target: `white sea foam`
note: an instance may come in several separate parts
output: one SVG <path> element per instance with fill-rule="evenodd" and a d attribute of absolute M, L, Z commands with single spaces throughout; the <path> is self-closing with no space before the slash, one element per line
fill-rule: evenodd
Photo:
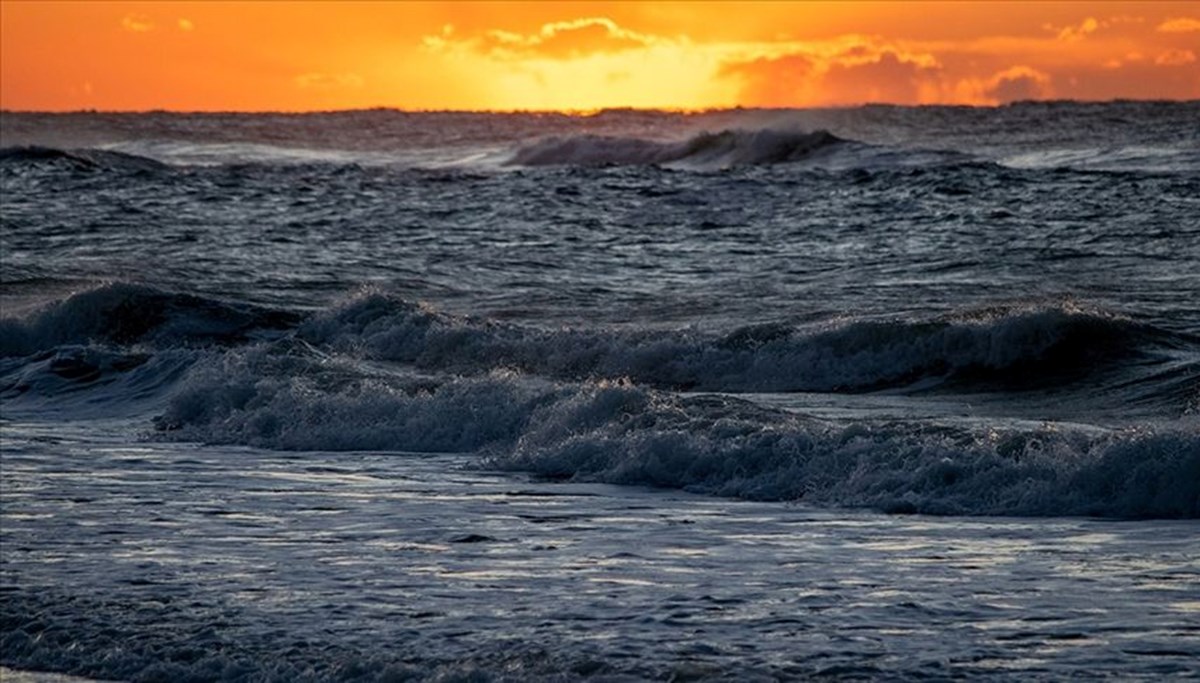
<path fill-rule="evenodd" d="M 7 667 L 71 672 L 104 679 L 299 682 L 477 681 L 558 683 L 577 680 L 757 680 L 978 678 L 1008 682 L 1088 674 L 1149 681 L 1189 676 L 1200 648 L 1192 586 L 1199 577 L 1193 522 L 1074 519 L 932 518 L 739 501 L 640 487 L 534 481 L 522 475 L 461 469 L 465 457 L 424 454 L 282 453 L 239 447 L 166 443 L 131 444 L 113 424 L 3 424 L 5 582 L 0 608 L 0 656 Z"/>
<path fill-rule="evenodd" d="M 981 428 L 958 422 L 829 422 L 771 409 L 728 396 L 682 396 L 638 387 L 626 382 L 549 383 L 506 372 L 433 384 L 402 378 L 364 380 L 336 372 L 317 372 L 312 360 L 252 351 L 227 354 L 220 363 L 201 366 L 189 376 L 158 422 L 166 438 L 279 449 L 483 452 L 486 466 L 533 472 L 553 478 L 678 488 L 727 496 L 945 514 L 1061 515 L 1078 514 L 1131 517 L 1200 517 L 1200 432 L 1194 423 L 1128 431 L 1098 432 L 1051 424 Z"/>

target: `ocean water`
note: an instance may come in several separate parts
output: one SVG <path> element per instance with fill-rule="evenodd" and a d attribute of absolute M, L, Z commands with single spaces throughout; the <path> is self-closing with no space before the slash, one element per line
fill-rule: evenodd
<path fill-rule="evenodd" d="M 1200 676 L 1200 102 L 1053 103 L 987 108 L 872 106 L 841 110 L 607 111 L 586 115 L 366 111 L 314 114 L 0 113 L 0 674 L 23 680 L 233 681 L 1052 680 L 1074 677 L 1157 680 Z"/>

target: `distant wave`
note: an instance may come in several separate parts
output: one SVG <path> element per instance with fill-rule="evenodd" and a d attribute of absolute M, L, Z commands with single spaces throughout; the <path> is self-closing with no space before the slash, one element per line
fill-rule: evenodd
<path fill-rule="evenodd" d="M 1163 173 L 1193 173 L 1200 170 L 1200 144 L 1179 147 L 1135 145 L 1127 146 L 1095 146 L 1061 149 L 1045 148 L 1034 151 L 1025 151 L 998 159 L 998 163 L 1008 167 L 1022 169 L 1070 169 L 1083 171 L 1136 172 Z"/>
<path fill-rule="evenodd" d="M 353 379 L 334 368 L 332 378 L 313 372 L 318 359 L 256 351 L 230 351 L 230 357 L 194 368 L 157 422 L 161 438 L 295 450 L 361 450 L 484 453 L 486 467 L 531 472 L 548 478 L 674 488 L 725 496 L 937 514 L 1088 515 L 1127 517 L 1200 517 L 1200 431 L 1182 426 L 1121 432 L 1024 425 L 979 428 L 923 423 L 827 423 L 724 396 L 679 396 L 621 382 L 549 383 L 504 372 L 431 384 L 379 377 Z"/>
<path fill-rule="evenodd" d="M 111 171 L 151 173 L 169 170 L 169 166 L 153 159 L 147 157 L 115 151 L 96 149 L 80 149 L 66 150 L 40 146 L 0 147 L 0 168 L 12 168 L 46 166 L 52 166 L 77 171 Z"/>
<path fill-rule="evenodd" d="M 301 114 L 245 114 L 152 112 L 114 116 L 103 113 L 54 114 L 5 112 L 6 140 L 51 145 L 93 144 L 181 166 L 312 163 L 492 169 L 507 158 L 516 165 L 693 164 L 718 166 L 843 157 L 850 167 L 861 152 L 873 165 L 940 163 L 957 158 L 1024 168 L 1169 173 L 1193 173 L 1200 169 L 1200 151 L 1194 131 L 1198 102 L 1128 102 L 1087 103 L 1062 101 L 1018 104 L 993 108 L 870 105 L 836 110 L 714 110 L 700 114 L 644 110 L 608 110 L 589 117 L 547 113 L 409 112 L 382 109 Z M 822 139 L 827 130 L 842 142 Z M 876 153 L 888 157 L 885 164 L 877 164 Z"/>
<path fill-rule="evenodd" d="M 704 167 L 722 167 L 797 162 L 840 146 L 855 144 L 825 131 L 801 132 L 767 129 L 700 133 L 684 141 L 666 142 L 638 138 L 589 135 L 549 138 L 520 147 L 512 156 L 509 164 L 529 166 L 558 165 L 596 166 L 607 165 L 640 165 L 676 163 Z"/>

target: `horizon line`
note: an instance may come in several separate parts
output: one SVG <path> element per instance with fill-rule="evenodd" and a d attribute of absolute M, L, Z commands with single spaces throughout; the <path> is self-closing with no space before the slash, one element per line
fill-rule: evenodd
<path fill-rule="evenodd" d="M 335 109 L 185 109 L 160 108 L 140 109 L 105 109 L 91 108 L 69 109 L 13 109 L 0 107 L 0 115 L 68 115 L 89 114 L 112 115 L 161 114 L 182 115 L 306 115 L 374 112 L 391 112 L 405 114 L 464 114 L 555 115 L 571 117 L 589 117 L 621 112 L 682 114 L 691 115 L 720 112 L 751 111 L 820 111 L 871 108 L 912 108 L 998 109 L 1019 106 L 1058 105 L 1066 104 L 1095 105 L 1123 103 L 1172 104 L 1200 103 L 1200 98 L 1114 98 L 1102 100 L 1085 100 L 1065 98 L 1031 99 L 992 104 L 950 103 L 928 103 L 908 104 L 885 102 L 808 106 L 773 107 L 740 105 L 709 107 L 649 107 L 621 106 L 594 108 L 562 109 L 513 108 L 508 109 L 408 108 L 384 105 Z"/>

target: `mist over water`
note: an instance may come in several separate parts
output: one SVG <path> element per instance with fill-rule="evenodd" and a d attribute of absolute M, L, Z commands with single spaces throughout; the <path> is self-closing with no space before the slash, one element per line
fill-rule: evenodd
<path fill-rule="evenodd" d="M 315 114 L 0 114 L 0 423 L 5 447 L 0 665 L 120 679 L 297 680 L 672 678 L 708 679 L 984 675 L 1012 681 L 1096 672 L 1128 679 L 1194 673 L 1200 638 L 1194 597 L 1200 478 L 1200 135 L 1198 103 L 1026 103 L 994 109 L 872 106 L 847 110 L 672 112 L 608 111 L 589 116 L 368 111 Z M 1095 597 L 1050 558 L 1061 550 L 1088 567 L 1112 611 L 1090 613 Z M 974 581 L 982 591 L 939 593 L 914 584 L 908 561 L 932 566 L 949 583 Z M 1048 609 L 1005 568 L 1023 563 L 1063 599 Z M 944 633 L 986 623 L 987 638 L 915 633 L 931 619 Z M 1076 644 L 1070 648 L 1018 649 L 1024 633 Z M 585 625 L 577 629 L 553 605 L 572 596 Z M 645 620 L 630 628 L 628 605 L 647 605 Z M 1039 610 L 1052 629 L 1016 623 Z M 688 578 L 690 556 L 709 573 Z M 904 669 L 916 651 L 939 653 Z M 356 566 L 352 582 L 332 568 Z M 844 568 L 876 566 L 871 578 Z"/>

